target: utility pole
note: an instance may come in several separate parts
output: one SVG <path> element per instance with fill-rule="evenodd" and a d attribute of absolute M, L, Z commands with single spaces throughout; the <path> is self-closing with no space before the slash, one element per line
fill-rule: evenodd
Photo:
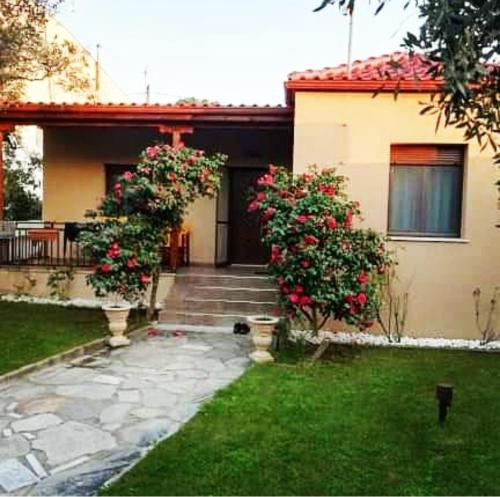
<path fill-rule="evenodd" d="M 349 31 L 348 38 L 347 61 L 347 75 L 348 79 L 351 79 L 352 57 L 352 50 L 353 28 L 354 7 L 354 3 L 347 7 L 346 12 L 349 17 Z"/>
<path fill-rule="evenodd" d="M 148 76 L 148 71 L 147 66 L 144 71 L 144 75 L 145 91 L 146 103 L 149 104 L 150 102 L 150 86 Z"/>
<path fill-rule="evenodd" d="M 95 101 L 99 103 L 100 97 L 99 99 L 100 85 L 100 51 L 101 45 L 98 43 L 96 46 L 96 52 L 95 73 Z"/>

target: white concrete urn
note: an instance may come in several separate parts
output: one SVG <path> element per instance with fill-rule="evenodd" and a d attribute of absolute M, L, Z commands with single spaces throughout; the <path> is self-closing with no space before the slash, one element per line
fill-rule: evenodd
<path fill-rule="evenodd" d="M 250 358 L 254 361 L 259 363 L 274 362 L 274 357 L 270 354 L 269 349 L 272 343 L 273 333 L 274 330 L 279 321 L 279 318 L 265 315 L 257 315 L 255 316 L 248 316 L 247 321 L 251 329 L 251 334 L 252 340 L 255 346 L 256 350 L 250 354 Z"/>
<path fill-rule="evenodd" d="M 102 308 L 108 320 L 108 326 L 112 336 L 108 341 L 109 345 L 114 348 L 125 346 L 130 344 L 130 340 L 124 335 L 127 328 L 127 320 L 131 309 L 131 305 L 104 305 Z"/>

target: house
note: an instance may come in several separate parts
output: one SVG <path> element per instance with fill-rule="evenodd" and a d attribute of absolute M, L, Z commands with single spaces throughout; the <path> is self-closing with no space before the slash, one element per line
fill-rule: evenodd
<path fill-rule="evenodd" d="M 423 59 L 400 53 L 354 62 L 348 79 L 346 66 L 292 73 L 285 83 L 286 107 L 195 105 L 67 105 L 22 103 L 2 105 L 0 124 L 5 131 L 18 124 L 37 124 L 45 129 L 44 216 L 45 221 L 83 221 L 85 209 L 94 207 L 113 182 L 113 177 L 133 166 L 141 149 L 155 140 L 183 141 L 189 146 L 227 153 L 229 159 L 218 198 L 198 200 L 191 208 L 185 224 L 189 233 L 188 258 L 192 266 L 252 265 L 265 263 L 267 255 L 260 242 L 258 220 L 246 211 L 248 188 L 269 163 L 281 164 L 300 174 L 311 164 L 334 167 L 349 178 L 350 195 L 361 202 L 365 225 L 388 234 L 390 246 L 397 252 L 399 287 L 410 294 L 407 331 L 418 336 L 477 337 L 471 294 L 476 286 L 489 293 L 500 280 L 500 271 L 496 176 L 491 151 L 464 141 L 460 130 L 451 127 L 435 131 L 435 117 L 419 115 L 421 104 L 442 82 L 426 78 Z M 229 275 L 226 270 L 208 272 L 210 278 L 219 277 L 222 284 L 198 285 L 216 297 L 206 303 L 206 297 L 195 300 L 198 306 L 207 305 L 216 310 L 199 307 L 193 315 L 236 318 L 244 313 L 233 311 L 237 302 L 245 303 L 248 313 L 255 302 L 249 297 L 229 301 L 235 292 L 225 287 Z M 201 268 L 194 279 L 184 279 L 184 297 L 194 291 Z M 248 274 L 241 276 L 238 292 L 251 284 Z M 256 294 L 269 288 L 254 288 Z"/>

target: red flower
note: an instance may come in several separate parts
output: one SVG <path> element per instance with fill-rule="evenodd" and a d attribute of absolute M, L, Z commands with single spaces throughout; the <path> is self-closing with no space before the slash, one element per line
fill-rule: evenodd
<path fill-rule="evenodd" d="M 300 298 L 298 294 L 292 293 L 289 297 L 289 299 L 291 303 L 296 305 L 299 304 L 300 300 Z"/>
<path fill-rule="evenodd" d="M 312 299 L 308 296 L 305 295 L 300 298 L 300 305 L 302 306 L 311 305 L 312 301 Z"/>
<path fill-rule="evenodd" d="M 160 147 L 158 146 L 154 146 L 146 148 L 146 153 L 148 158 L 151 159 L 155 159 L 155 158 L 160 150 Z"/>
<path fill-rule="evenodd" d="M 304 224 L 309 221 L 309 217 L 308 215 L 300 214 L 296 219 L 296 223 L 300 224 Z"/>
<path fill-rule="evenodd" d="M 266 174 L 259 178 L 258 177 L 257 184 L 260 186 L 272 186 L 274 182 L 274 180 L 273 176 L 269 174 Z"/>
<path fill-rule="evenodd" d="M 129 269 L 133 269 L 138 266 L 138 263 L 136 258 L 134 257 L 132 257 L 127 260 L 126 264 Z"/>
<path fill-rule="evenodd" d="M 363 306 L 367 303 L 367 299 L 368 300 L 366 295 L 364 292 L 361 292 L 357 295 L 356 299 L 357 303 L 361 306 Z"/>
<path fill-rule="evenodd" d="M 278 171 L 278 167 L 277 167 L 272 164 L 270 164 L 269 167 L 269 172 L 271 175 L 275 175 Z"/>
<path fill-rule="evenodd" d="M 262 215 L 262 219 L 263 221 L 267 221 L 275 215 L 277 209 L 270 207 L 266 209 Z"/>
<path fill-rule="evenodd" d="M 302 178 L 305 183 L 309 183 L 312 179 L 312 175 L 310 174 L 304 174 L 303 173 Z"/>
<path fill-rule="evenodd" d="M 337 225 L 337 223 L 336 219 L 332 216 L 327 216 L 326 221 L 327 225 L 329 229 L 335 229 Z"/>
<path fill-rule="evenodd" d="M 312 235 L 305 235 L 303 239 L 304 243 L 307 245 L 316 245 L 319 243 L 319 239 Z"/>
<path fill-rule="evenodd" d="M 177 176 L 176 173 L 172 172 L 171 172 L 167 174 L 167 179 L 171 181 L 175 181 L 177 180 Z"/>
<path fill-rule="evenodd" d="M 274 245 L 272 246 L 271 255 L 271 263 L 273 264 L 278 263 L 281 257 L 281 250 L 278 246 Z"/>
<path fill-rule="evenodd" d="M 286 285 L 282 285 L 280 291 L 281 289 L 281 293 L 285 294 L 289 294 L 290 292 L 289 287 Z"/>
<path fill-rule="evenodd" d="M 258 192 L 256 198 L 257 201 L 261 202 L 265 200 L 266 200 L 267 197 L 265 193 L 263 192 Z"/>
<path fill-rule="evenodd" d="M 106 254 L 108 257 L 113 258 L 119 257 L 119 256 L 121 252 L 118 243 L 114 242 L 110 245 L 110 246 Z"/>
<path fill-rule="evenodd" d="M 369 279 L 368 274 L 363 271 L 361 271 L 357 279 L 360 284 L 365 284 L 367 283 Z"/>
<path fill-rule="evenodd" d="M 352 224 L 353 216 L 352 211 L 349 210 L 347 213 L 344 223 L 344 227 L 348 229 L 352 226 Z"/>
<path fill-rule="evenodd" d="M 131 171 L 126 171 L 123 175 L 123 176 L 126 181 L 130 181 L 132 180 L 134 175 L 133 174 Z"/>
<path fill-rule="evenodd" d="M 260 204 L 256 201 L 255 200 L 251 202 L 248 207 L 248 212 L 254 212 L 258 210 L 260 206 Z"/>
<path fill-rule="evenodd" d="M 335 190 L 333 186 L 331 185 L 320 184 L 318 188 L 318 191 L 322 193 L 324 193 L 328 196 L 334 196 L 335 194 Z"/>
<path fill-rule="evenodd" d="M 146 285 L 148 284 L 150 280 L 150 276 L 149 275 L 145 273 L 141 273 L 140 277 L 139 278 L 140 282 L 142 285 Z"/>
<path fill-rule="evenodd" d="M 299 284 L 298 283 L 295 287 L 294 293 L 295 292 L 297 294 L 303 294 L 304 292 L 303 286 Z"/>
<path fill-rule="evenodd" d="M 283 276 L 279 276 L 277 279 L 277 282 L 279 286 L 283 286 L 284 285 L 286 281 L 284 277 Z"/>
<path fill-rule="evenodd" d="M 311 264 L 309 260 L 305 259 L 301 261 L 300 262 L 300 266 L 301 264 L 302 268 L 307 269 L 309 268 Z"/>
<path fill-rule="evenodd" d="M 112 267 L 110 264 L 106 263 L 104 265 L 103 263 L 100 267 L 101 272 L 105 274 L 109 273 L 111 271 Z"/>
<path fill-rule="evenodd" d="M 351 294 L 350 294 L 345 297 L 346 302 L 350 304 L 353 302 L 354 298 L 355 297 Z"/>

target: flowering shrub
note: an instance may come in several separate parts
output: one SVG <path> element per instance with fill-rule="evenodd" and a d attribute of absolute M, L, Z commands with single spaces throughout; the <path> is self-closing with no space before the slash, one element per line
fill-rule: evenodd
<path fill-rule="evenodd" d="M 108 219 L 103 222 L 92 223 L 86 231 L 81 234 L 80 241 L 88 253 L 96 263 L 93 273 L 88 276 L 87 280 L 94 289 L 97 296 L 104 296 L 108 294 L 115 294 L 130 302 L 137 300 L 144 294 L 150 282 L 153 269 L 159 262 L 158 252 L 156 248 L 156 241 L 154 236 L 147 226 L 136 223 L 121 222 L 115 219 Z"/>
<path fill-rule="evenodd" d="M 271 249 L 269 268 L 279 287 L 279 304 L 290 318 L 306 318 L 310 323 L 312 329 L 316 334 L 330 317 L 364 329 L 372 325 L 380 305 L 379 288 L 381 277 L 391 263 L 391 259 L 385 247 L 383 237 L 374 231 L 355 227 L 353 222 L 360 214 L 359 204 L 349 200 L 345 192 L 345 178 L 336 174 L 333 169 L 317 170 L 314 166 L 305 174 L 294 176 L 285 169 L 270 166 L 269 173 L 259 178 L 257 190 L 249 203 L 249 211 L 259 211 L 263 224 L 262 239 Z"/>
<path fill-rule="evenodd" d="M 209 157 L 202 151 L 181 146 L 155 145 L 147 148 L 142 152 L 136 170 L 125 172 L 114 185 L 112 192 L 103 199 L 97 211 L 87 213 L 92 217 L 100 216 L 106 219 L 103 223 L 94 223 L 91 229 L 80 237 L 85 249 L 96 262 L 96 269 L 88 280 L 98 294 L 117 292 L 128 300 L 136 298 L 147 289 L 148 283 L 153 282 L 149 312 L 150 318 L 155 306 L 160 269 L 159 251 L 164 242 L 167 231 L 180 226 L 188 205 L 198 197 L 214 195 L 219 188 L 221 168 L 227 158 L 219 153 Z"/>

